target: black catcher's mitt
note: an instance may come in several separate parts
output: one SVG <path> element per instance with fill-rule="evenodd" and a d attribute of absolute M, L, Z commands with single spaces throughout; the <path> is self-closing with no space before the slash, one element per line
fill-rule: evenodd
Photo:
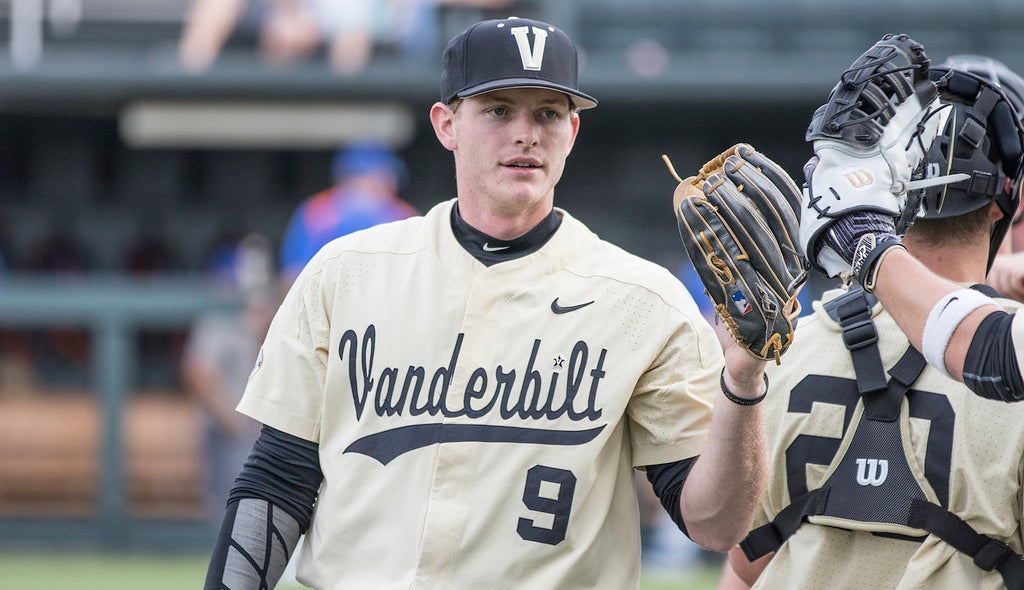
<path fill-rule="evenodd" d="M 741 142 L 705 164 L 696 175 L 683 180 L 676 174 L 668 158 L 664 158 L 679 184 L 674 193 L 674 208 L 683 244 L 717 312 L 735 341 L 758 359 L 777 361 L 792 342 L 795 319 L 801 309 L 796 296 L 806 280 L 805 263 L 796 244 L 801 193 L 795 183 L 781 167 L 749 145 Z"/>
<path fill-rule="evenodd" d="M 841 75 L 839 83 L 833 88 L 827 102 L 819 107 L 814 114 L 806 134 L 806 141 L 829 138 L 865 148 L 873 148 L 881 141 L 885 127 L 896 118 L 896 107 L 913 95 L 917 95 L 921 104 L 931 101 L 938 93 L 929 80 L 929 60 L 922 45 L 905 35 L 886 34 L 862 55 Z M 906 125 L 908 121 L 899 121 L 893 123 Z"/>
<path fill-rule="evenodd" d="M 860 56 L 841 76 L 825 104 L 816 110 L 804 138 L 813 144 L 814 155 L 804 169 L 806 184 L 800 219 L 800 244 L 811 266 L 829 276 L 850 275 L 867 286 L 870 267 L 880 254 L 899 242 L 893 231 L 894 223 L 906 206 L 912 173 L 919 165 L 935 138 L 939 122 L 939 104 L 936 86 L 929 78 L 929 60 L 922 45 L 905 35 L 887 34 Z M 862 236 L 870 238 L 859 243 Z"/>

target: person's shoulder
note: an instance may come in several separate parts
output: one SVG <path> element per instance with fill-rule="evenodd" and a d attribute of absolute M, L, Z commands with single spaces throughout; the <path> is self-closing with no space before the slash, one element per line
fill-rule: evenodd
<path fill-rule="evenodd" d="M 366 252 L 404 251 L 421 247 L 426 233 L 424 229 L 424 219 L 420 217 L 409 217 L 397 220 L 384 222 L 349 233 L 334 239 L 326 245 L 325 249 L 340 251 L 352 250 Z"/>
<path fill-rule="evenodd" d="M 566 229 L 576 234 L 578 240 L 574 247 L 579 254 L 572 257 L 566 266 L 573 272 L 595 276 L 603 276 L 616 281 L 636 285 L 659 293 L 672 295 L 685 288 L 679 280 L 667 267 L 629 251 L 619 245 L 600 237 L 581 222 L 565 214 L 562 219 Z"/>
<path fill-rule="evenodd" d="M 367 254 L 380 253 L 410 253 L 427 247 L 432 237 L 438 230 L 438 226 L 447 223 L 447 213 L 450 209 L 450 202 L 440 202 L 422 215 L 415 215 L 392 221 L 387 221 L 343 235 L 330 241 L 322 250 L 328 258 L 347 252 L 358 252 Z"/>
<path fill-rule="evenodd" d="M 295 208 L 293 212 L 293 217 L 300 217 L 306 215 L 324 215 L 329 210 L 334 208 L 334 202 L 336 198 L 336 187 L 330 187 L 311 194 L 302 199 Z"/>
<path fill-rule="evenodd" d="M 798 328 L 803 328 L 811 326 L 816 326 L 820 329 L 839 332 L 841 328 L 838 317 L 832 309 L 838 298 L 849 293 L 848 289 L 840 287 L 824 290 L 818 299 L 812 300 L 810 313 L 800 316 L 798 323 Z M 872 319 L 884 311 L 873 301 L 865 300 L 865 305 L 869 306 Z"/>

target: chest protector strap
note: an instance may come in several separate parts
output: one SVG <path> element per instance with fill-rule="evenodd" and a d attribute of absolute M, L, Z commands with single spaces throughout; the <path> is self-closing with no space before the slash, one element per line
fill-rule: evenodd
<path fill-rule="evenodd" d="M 858 391 L 862 394 L 885 390 L 887 385 L 884 368 L 877 345 L 878 337 L 877 330 L 871 318 L 871 308 L 877 300 L 860 287 L 853 287 L 846 293 L 826 303 L 825 308 L 829 315 L 841 325 L 843 340 L 851 355 L 857 379 Z"/>
<path fill-rule="evenodd" d="M 998 570 L 1008 588 L 1024 590 L 1024 559 L 1003 543 L 977 532 L 967 523 L 940 505 L 929 502 L 911 470 L 901 440 L 899 416 L 903 398 L 920 375 L 926 364 L 921 354 L 911 346 L 888 372 L 891 378 L 887 382 L 877 345 L 877 332 L 870 316 L 873 297 L 856 288 L 825 304 L 826 311 L 842 325 L 844 341 L 850 351 L 864 408 L 848 446 L 831 474 L 822 486 L 795 499 L 770 522 L 752 531 L 740 544 L 748 560 L 752 561 L 777 550 L 811 517 L 825 516 L 825 525 L 843 528 L 844 521 L 857 530 L 886 530 L 885 523 L 928 532 L 969 556 L 985 571 Z M 888 485 L 878 488 L 871 482 L 855 482 L 872 460 L 865 457 L 876 457 L 877 467 L 885 462 Z"/>
<path fill-rule="evenodd" d="M 985 571 L 998 570 L 1008 589 L 1024 589 L 1024 560 L 1003 542 L 978 533 L 967 523 L 954 514 L 940 506 L 919 500 L 913 500 L 908 523 L 912 527 L 924 529 L 958 550 L 972 557 L 975 564 Z"/>
<path fill-rule="evenodd" d="M 810 517 L 821 515 L 858 522 L 886 522 L 905 525 L 911 500 L 925 497 L 907 464 L 900 440 L 899 422 L 895 419 L 899 414 L 900 402 L 926 365 L 923 358 L 913 347 L 909 347 L 890 372 L 892 376 L 885 390 L 862 396 L 865 408 L 851 443 L 832 476 L 828 478 L 824 485 L 795 499 L 776 516 L 774 520 L 750 532 L 740 545 L 749 561 L 775 551 Z M 884 449 L 886 476 L 893 483 L 900 481 L 900 485 L 883 488 L 887 490 L 898 489 L 899 492 L 878 492 L 879 488 L 855 484 L 849 475 L 863 468 L 854 457 L 873 456 L 871 449 Z M 829 494 L 833 489 L 838 490 L 829 503 Z M 835 473 L 842 473 L 845 477 L 837 477 Z"/>
<path fill-rule="evenodd" d="M 774 520 L 750 532 L 746 538 L 739 543 L 747 558 L 751 562 L 778 549 L 801 526 L 808 516 L 820 515 L 824 512 L 829 492 L 829 488 L 822 487 L 808 492 L 783 509 Z"/>

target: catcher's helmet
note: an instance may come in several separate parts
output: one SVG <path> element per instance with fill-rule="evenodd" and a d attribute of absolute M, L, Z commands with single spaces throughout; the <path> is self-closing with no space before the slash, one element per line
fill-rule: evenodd
<path fill-rule="evenodd" d="M 989 267 L 1012 221 L 1021 199 L 1021 181 L 1024 168 L 1024 126 L 1011 98 L 996 82 L 971 72 L 944 65 L 931 68 L 930 77 L 938 85 L 943 104 L 947 105 L 939 133 L 916 176 L 926 178 L 959 173 L 970 174 L 970 179 L 923 189 L 915 196 L 920 199 L 919 218 L 943 218 L 966 214 L 996 201 L 1005 215 L 994 226 L 991 239 Z"/>
<path fill-rule="evenodd" d="M 1024 118 L 1024 78 L 1012 71 L 1001 61 L 985 56 L 970 54 L 960 54 L 949 57 L 938 67 L 967 72 L 981 77 L 1000 87 L 1011 101 L 1019 116 Z"/>

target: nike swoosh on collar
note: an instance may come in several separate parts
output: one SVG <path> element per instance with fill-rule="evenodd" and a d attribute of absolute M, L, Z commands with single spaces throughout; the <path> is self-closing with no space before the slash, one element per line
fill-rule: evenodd
<path fill-rule="evenodd" d="M 559 305 L 557 296 L 551 303 L 551 311 L 556 314 L 562 314 L 571 312 L 582 308 L 594 303 L 594 300 L 580 304 L 567 306 Z"/>
<path fill-rule="evenodd" d="M 495 252 L 504 250 L 509 248 L 509 246 L 492 246 L 488 243 L 483 243 L 482 249 L 486 252 Z"/>

